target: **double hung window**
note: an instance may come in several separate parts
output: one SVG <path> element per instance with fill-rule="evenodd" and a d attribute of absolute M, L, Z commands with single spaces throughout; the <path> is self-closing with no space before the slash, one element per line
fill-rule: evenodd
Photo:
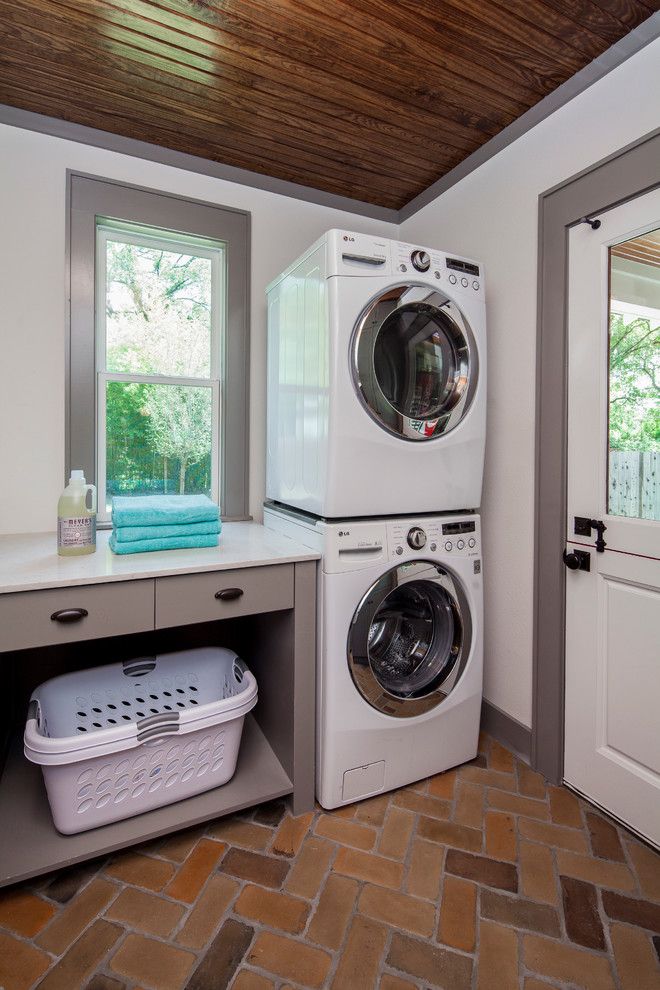
<path fill-rule="evenodd" d="M 246 517 L 247 431 L 247 215 L 79 176 L 71 176 L 71 315 L 69 467 L 82 467 L 98 486 L 99 523 L 109 522 L 113 495 L 204 493 L 219 503 L 224 517 Z"/>

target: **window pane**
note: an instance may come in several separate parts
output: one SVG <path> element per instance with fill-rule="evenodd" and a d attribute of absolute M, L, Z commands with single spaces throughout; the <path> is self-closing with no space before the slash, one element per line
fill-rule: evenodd
<path fill-rule="evenodd" d="M 109 513 L 113 495 L 175 494 L 212 494 L 212 389 L 207 387 L 110 381 L 106 385 L 106 504 Z"/>
<path fill-rule="evenodd" d="M 610 249 L 610 298 L 609 321 L 610 345 L 609 378 L 609 453 L 608 512 L 613 515 L 660 520 L 660 229 L 621 243 Z"/>
<path fill-rule="evenodd" d="M 177 251 L 124 242 L 119 239 L 107 239 L 106 244 L 106 370 L 116 372 L 191 377 L 209 377 L 211 373 L 211 332 L 212 264 L 211 259 Z"/>

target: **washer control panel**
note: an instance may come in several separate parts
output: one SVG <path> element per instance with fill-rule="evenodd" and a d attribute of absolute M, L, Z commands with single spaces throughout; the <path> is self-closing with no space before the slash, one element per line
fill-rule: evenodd
<path fill-rule="evenodd" d="M 387 541 L 389 558 L 395 560 L 405 555 L 409 558 L 431 554 L 436 556 L 445 553 L 460 554 L 471 556 L 480 553 L 478 523 L 473 519 L 467 518 L 454 519 L 450 518 L 444 519 L 435 517 L 416 520 L 406 519 L 387 523 Z"/>

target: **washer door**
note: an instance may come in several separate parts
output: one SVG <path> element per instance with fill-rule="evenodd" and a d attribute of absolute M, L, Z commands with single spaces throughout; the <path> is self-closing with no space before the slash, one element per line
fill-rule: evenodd
<path fill-rule="evenodd" d="M 476 389 L 478 376 L 478 355 L 473 333 L 466 318 L 453 300 L 441 292 L 427 285 L 408 283 L 390 288 L 365 306 L 355 326 L 352 347 L 352 370 L 355 387 L 363 405 L 377 423 L 391 433 L 410 441 L 437 439 L 456 427 L 468 410 Z"/>
<path fill-rule="evenodd" d="M 355 611 L 349 631 L 347 648 L 348 664 L 355 686 L 368 703 L 385 714 L 402 718 L 418 716 L 440 705 L 458 681 L 469 656 L 472 634 L 472 627 L 467 599 L 458 581 L 440 565 L 429 561 L 414 561 L 394 567 L 379 578 L 366 593 Z"/>

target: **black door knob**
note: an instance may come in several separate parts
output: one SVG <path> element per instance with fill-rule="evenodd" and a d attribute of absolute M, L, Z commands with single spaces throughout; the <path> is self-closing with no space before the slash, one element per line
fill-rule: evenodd
<path fill-rule="evenodd" d="M 590 554 L 585 551 L 571 551 L 563 550 L 563 561 L 567 568 L 571 570 L 578 570 L 590 571 Z"/>

